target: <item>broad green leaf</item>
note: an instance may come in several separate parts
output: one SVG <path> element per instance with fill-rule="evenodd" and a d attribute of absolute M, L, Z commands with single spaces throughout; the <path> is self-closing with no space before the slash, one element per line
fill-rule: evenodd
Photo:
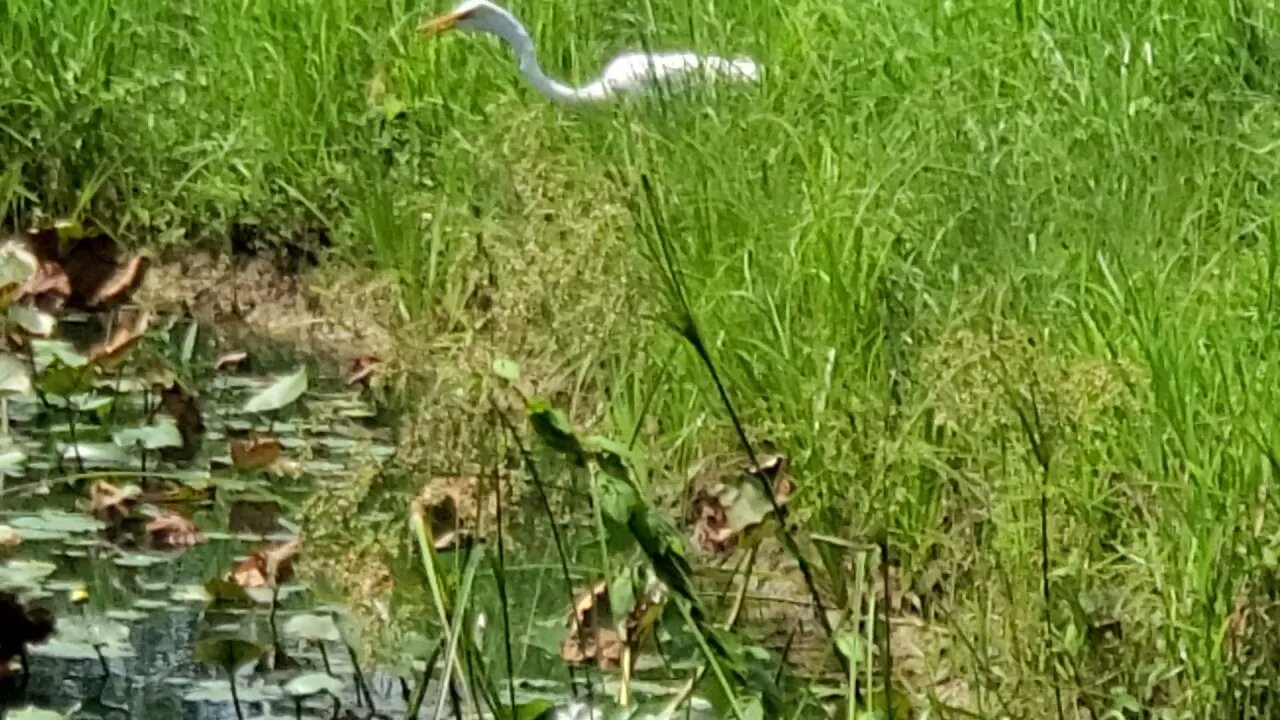
<path fill-rule="evenodd" d="M 17 296 L 22 286 L 37 270 L 38 262 L 34 255 L 17 242 L 6 242 L 0 249 L 0 301 L 5 307 Z"/>
<path fill-rule="evenodd" d="M 190 363 L 194 355 L 195 347 L 198 335 L 199 324 L 193 321 L 190 325 L 184 339 L 181 351 L 180 361 L 185 365 Z"/>
<path fill-rule="evenodd" d="M 39 587 L 40 583 L 54 573 L 57 568 L 54 564 L 42 561 L 22 560 L 11 560 L 0 566 L 0 589 L 11 590 L 35 589 Z"/>
<path fill-rule="evenodd" d="M 513 710 L 504 706 L 499 706 L 497 716 L 503 720 L 548 720 L 557 717 L 555 704 L 551 700 L 540 698 L 520 703 Z"/>
<path fill-rule="evenodd" d="M 598 501 L 601 506 L 601 512 L 609 519 L 621 525 L 625 525 L 639 503 L 639 498 L 634 488 L 628 483 L 611 476 L 600 476 L 597 480 Z"/>
<path fill-rule="evenodd" d="M 634 584 L 629 573 L 624 572 L 615 577 L 608 587 L 608 596 L 612 615 L 616 618 L 623 618 L 632 611 L 636 604 Z"/>
<path fill-rule="evenodd" d="M 30 394 L 33 389 L 29 367 L 26 362 L 9 353 L 0 353 L 0 395 L 23 395 Z"/>
<path fill-rule="evenodd" d="M 92 389 L 94 374 L 91 367 L 85 366 L 75 366 L 67 364 L 59 359 L 51 363 L 40 373 L 38 381 L 41 390 L 47 395 L 63 398 L 85 393 Z"/>
<path fill-rule="evenodd" d="M 529 403 L 530 420 L 535 431 L 548 446 L 559 452 L 569 454 L 575 462 L 580 461 L 584 454 L 582 445 L 566 415 L 561 411 L 552 407 L 544 400 L 536 399 Z"/>
<path fill-rule="evenodd" d="M 289 638 L 314 642 L 339 642 L 341 638 L 337 627 L 332 618 L 326 615 L 312 614 L 302 614 L 289 618 L 285 623 L 282 629 L 283 634 Z"/>
<path fill-rule="evenodd" d="M 21 304 L 13 304 L 8 309 L 8 320 L 22 330 L 25 334 L 35 337 L 46 338 L 52 334 L 56 325 L 56 321 L 52 315 L 40 311 Z"/>
<path fill-rule="evenodd" d="M 30 530 L 51 532 L 68 535 L 79 533 L 96 533 L 105 527 L 101 522 L 81 514 L 46 509 L 33 514 L 15 517 L 10 520 L 10 525 L 24 532 Z"/>
<path fill-rule="evenodd" d="M 122 448 L 114 443 L 102 443 L 82 442 L 74 445 L 68 444 L 61 444 L 60 449 L 63 460 L 74 460 L 78 458 L 86 468 L 130 468 L 140 466 L 139 458 L 127 452 Z"/>
<path fill-rule="evenodd" d="M 124 624 L 104 617 L 90 618 L 71 617 L 59 620 L 53 637 L 44 643 L 33 647 L 33 653 L 43 656 L 69 660 L 95 660 L 100 653 L 104 658 L 128 658 L 134 656 L 134 649 L 128 641 L 129 629 Z"/>
<path fill-rule="evenodd" d="M 299 367 L 294 373 L 279 378 L 271 385 L 253 397 L 245 404 L 243 411 L 247 413 L 261 413 L 273 411 L 287 406 L 293 403 L 306 391 L 308 386 L 307 372 L 305 365 Z"/>
<path fill-rule="evenodd" d="M 230 672 L 256 660 L 261 656 L 263 649 L 260 645 L 240 638 L 227 637 L 206 639 L 198 643 L 193 650 L 192 657 L 202 663 L 222 668 Z"/>
<path fill-rule="evenodd" d="M 835 640 L 836 647 L 839 652 L 848 659 L 859 663 L 862 659 L 863 653 L 862 639 L 856 633 L 850 632 L 843 632 L 838 634 Z"/>
<path fill-rule="evenodd" d="M 140 445 L 144 448 L 150 450 L 172 447 L 181 447 L 183 443 L 181 433 L 172 421 L 160 420 L 153 424 L 139 427 L 118 430 L 113 433 L 113 439 L 115 443 L 123 448 L 134 448 Z"/>
<path fill-rule="evenodd" d="M 335 697 L 340 697 L 344 689 L 344 685 L 341 680 L 326 673 L 320 672 L 313 672 L 297 676 L 286 683 L 283 688 L 285 694 L 294 697 L 309 697 L 323 692 Z"/>
<path fill-rule="evenodd" d="M 27 457 L 25 452 L 18 448 L 11 446 L 0 445 L 0 474 L 16 477 L 24 476 Z"/>
<path fill-rule="evenodd" d="M 97 618 L 72 618 L 60 619 L 57 626 L 56 637 L 68 642 L 80 642 L 100 647 L 127 643 L 130 633 L 128 626 L 122 623 L 105 617 Z"/>
<path fill-rule="evenodd" d="M 82 368 L 89 364 L 88 358 L 77 351 L 71 343 L 63 340 L 48 340 L 34 339 L 30 344 L 37 370 L 42 373 L 50 366 L 57 363 L 73 368 Z"/>
<path fill-rule="evenodd" d="M 726 520 L 729 526 L 739 531 L 757 524 L 764 520 L 773 510 L 772 502 L 756 482 L 749 480 L 744 480 L 731 490 L 732 497 L 726 504 Z"/>
<path fill-rule="evenodd" d="M 493 369 L 495 375 L 506 380 L 513 382 L 517 381 L 520 377 L 520 367 L 513 361 L 506 358 L 499 358 L 494 360 Z"/>

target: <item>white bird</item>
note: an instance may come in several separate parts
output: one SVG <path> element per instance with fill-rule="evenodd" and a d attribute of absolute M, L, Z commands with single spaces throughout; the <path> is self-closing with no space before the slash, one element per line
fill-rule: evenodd
<path fill-rule="evenodd" d="M 610 61 L 600 77 L 581 87 L 573 87 L 550 78 L 539 65 L 532 38 L 521 22 L 505 9 L 486 0 L 464 0 L 449 13 L 423 21 L 418 28 L 421 32 L 438 35 L 449 30 L 493 33 L 510 45 L 518 57 L 520 71 L 534 88 L 553 101 L 567 103 L 605 102 L 621 95 L 643 94 L 652 91 L 656 85 L 664 85 L 674 90 L 686 87 L 690 81 L 713 81 L 756 82 L 760 75 L 760 68 L 752 59 L 742 56 L 730 58 L 688 52 L 624 53 Z"/>

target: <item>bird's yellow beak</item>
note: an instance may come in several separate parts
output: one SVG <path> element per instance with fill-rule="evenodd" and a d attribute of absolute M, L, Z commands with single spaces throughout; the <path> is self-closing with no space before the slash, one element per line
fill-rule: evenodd
<path fill-rule="evenodd" d="M 421 33 L 434 36 L 440 35 L 452 29 L 463 16 L 463 15 L 456 13 L 447 14 L 423 20 L 418 26 L 417 30 Z"/>

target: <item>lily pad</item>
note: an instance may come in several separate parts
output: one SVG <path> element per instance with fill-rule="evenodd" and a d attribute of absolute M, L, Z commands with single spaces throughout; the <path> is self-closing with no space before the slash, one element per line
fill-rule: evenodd
<path fill-rule="evenodd" d="M 148 567 L 168 562 L 169 558 L 161 556 L 139 553 L 127 553 L 113 559 L 114 564 L 118 566 L 139 568 Z"/>
<path fill-rule="evenodd" d="M 0 567 L 0 589 L 12 590 L 37 588 L 41 582 L 56 571 L 56 566 L 49 562 L 26 560 L 11 560 Z"/>
<path fill-rule="evenodd" d="M 0 353 L 0 395 L 24 395 L 32 393 L 33 389 L 29 369 L 26 363 L 10 353 Z"/>
<path fill-rule="evenodd" d="M 134 656 L 134 650 L 129 642 L 129 628 L 122 623 L 104 617 L 100 618 L 83 619 L 73 618 L 59 621 L 54 636 L 46 642 L 33 648 L 33 653 L 47 657 L 71 660 L 86 660 L 95 659 L 100 655 L 109 659 L 128 658 Z"/>
<path fill-rule="evenodd" d="M 105 612 L 106 617 L 122 622 L 135 622 L 143 620 L 151 616 L 147 613 L 140 610 L 114 609 Z"/>
<path fill-rule="evenodd" d="M 306 391 L 308 384 L 307 374 L 305 365 L 300 367 L 294 373 L 280 378 L 248 401 L 243 408 L 244 413 L 261 413 L 273 411 L 287 406 L 293 403 Z"/>
<path fill-rule="evenodd" d="M 27 454 L 22 450 L 15 447 L 9 446 L 7 447 L 0 447 L 0 473 L 12 477 L 19 477 L 25 474 L 25 466 L 27 459 Z"/>
<path fill-rule="evenodd" d="M 73 460 L 77 458 L 88 468 L 128 468 L 140 466 L 139 459 L 129 453 L 114 443 L 100 443 L 82 442 L 75 445 L 67 444 L 60 444 L 60 451 L 64 460 Z"/>
<path fill-rule="evenodd" d="M 260 657 L 264 650 L 262 646 L 244 639 L 233 637 L 217 637 L 204 640 L 197 644 L 193 650 L 193 658 L 202 663 L 232 671 L 256 660 Z"/>
<path fill-rule="evenodd" d="M 37 370 L 41 372 L 56 362 L 70 368 L 79 368 L 87 366 L 89 361 L 86 356 L 76 351 L 74 346 L 70 343 L 62 340 L 32 340 L 30 344 Z"/>
<path fill-rule="evenodd" d="M 134 448 L 140 445 L 146 449 L 151 450 L 173 447 L 181 447 L 183 443 L 182 436 L 176 425 L 162 420 L 153 424 L 140 427 L 121 429 L 113 433 L 113 439 L 116 444 L 124 448 Z"/>
<path fill-rule="evenodd" d="M 341 638 L 337 627 L 332 618 L 326 615 L 310 614 L 301 614 L 290 618 L 285 623 L 282 629 L 285 636 L 290 638 L 314 642 L 339 642 Z"/>
<path fill-rule="evenodd" d="M 338 679 L 326 673 L 314 672 L 297 676 L 284 685 L 284 693 L 292 697 L 307 697 L 323 693 L 327 693 L 335 697 L 340 697 L 344 689 L 344 684 Z"/>
<path fill-rule="evenodd" d="M 14 517 L 10 521 L 10 525 L 22 532 L 24 539 L 35 539 L 30 531 L 42 532 L 46 534 L 57 534 L 63 537 L 79 533 L 96 533 L 105 527 L 102 523 L 92 518 L 79 514 L 53 510 L 41 510 L 38 514 Z"/>
<path fill-rule="evenodd" d="M 31 705 L 8 712 L 5 716 L 5 720 L 67 720 L 71 714 L 65 714 L 51 710 L 37 707 Z"/>
<path fill-rule="evenodd" d="M 56 321 L 53 316 L 30 307 L 23 305 L 11 305 L 8 310 L 8 320 L 21 329 L 25 334 L 36 337 L 47 337 L 51 335 L 56 325 Z"/>
<path fill-rule="evenodd" d="M 232 697 L 229 682 L 225 679 L 214 679 L 193 684 L 183 697 L 184 701 L 195 703 L 219 702 L 232 703 Z M 283 691 L 274 686 L 263 686 L 238 687 L 238 698 L 241 703 L 263 702 L 280 699 Z"/>

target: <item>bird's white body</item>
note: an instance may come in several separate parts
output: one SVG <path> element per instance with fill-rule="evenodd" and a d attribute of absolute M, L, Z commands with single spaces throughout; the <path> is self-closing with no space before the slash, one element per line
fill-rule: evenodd
<path fill-rule="evenodd" d="M 424 22 L 419 29 L 436 33 L 451 29 L 473 32 L 487 32 L 502 38 L 516 52 L 521 72 L 533 87 L 553 101 L 568 103 L 603 102 L 619 96 L 650 93 L 660 88 L 677 91 L 694 84 L 711 83 L 718 81 L 755 82 L 760 78 L 760 68 L 752 59 L 744 57 L 728 58 L 683 51 L 650 53 L 630 52 L 618 56 L 610 61 L 598 78 L 580 87 L 568 86 L 547 76 L 538 62 L 532 39 L 523 25 L 508 11 L 486 0 L 465 0 L 450 13 Z"/>

